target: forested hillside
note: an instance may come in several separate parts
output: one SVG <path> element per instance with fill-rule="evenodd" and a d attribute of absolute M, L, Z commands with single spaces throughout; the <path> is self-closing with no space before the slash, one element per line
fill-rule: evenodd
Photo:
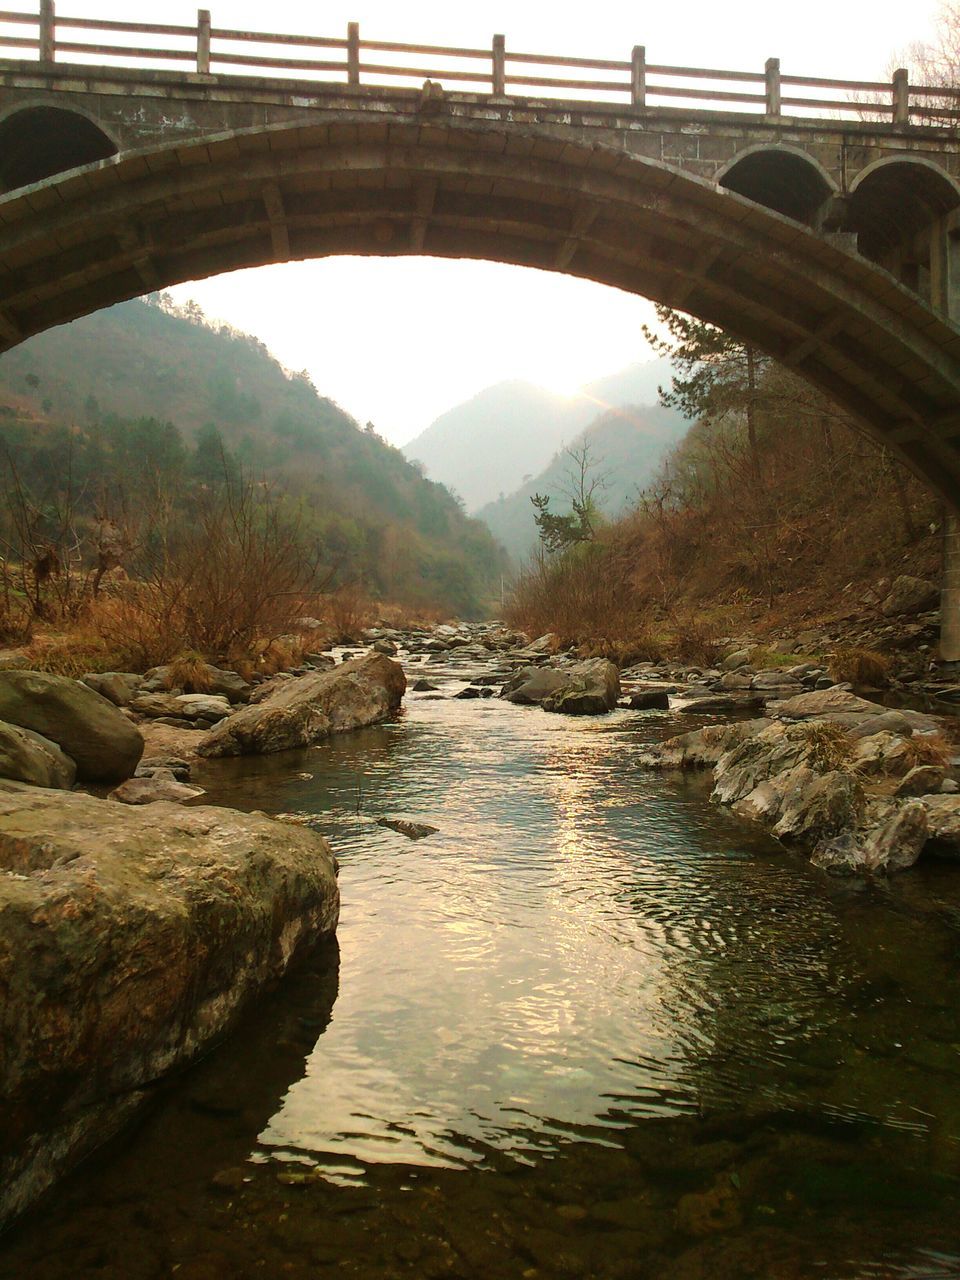
<path fill-rule="evenodd" d="M 937 579 L 941 554 L 942 509 L 936 498 L 896 457 L 861 433 L 842 411 L 803 381 L 753 350 L 708 326 L 664 311 L 674 333 L 659 349 L 673 353 L 674 377 L 665 399 L 695 420 L 626 516 L 614 524 L 584 530 L 574 521 L 566 544 L 553 546 L 520 580 L 512 620 L 534 632 L 554 631 L 578 641 L 617 640 L 641 651 L 712 634 L 731 634 L 748 625 L 756 631 L 828 617 L 844 617 L 873 596 L 876 582 L 906 573 Z"/>
<path fill-rule="evenodd" d="M 470 615 L 481 610 L 500 572 L 502 554 L 484 526 L 465 517 L 456 499 L 441 485 L 428 480 L 368 424 L 364 429 L 333 402 L 319 394 L 306 375 L 286 372 L 258 340 L 225 327 L 212 327 L 194 307 L 176 309 L 163 297 L 119 305 L 33 338 L 0 358 L 0 446 L 6 470 L 5 490 L 19 490 L 28 508 L 49 519 L 68 505 L 77 516 L 123 522 L 132 510 L 144 511 L 146 485 L 154 501 L 180 502 L 195 488 L 230 473 L 269 481 L 297 510 L 302 532 L 316 549 L 320 563 L 319 580 L 332 585 L 355 581 L 380 598 Z"/>

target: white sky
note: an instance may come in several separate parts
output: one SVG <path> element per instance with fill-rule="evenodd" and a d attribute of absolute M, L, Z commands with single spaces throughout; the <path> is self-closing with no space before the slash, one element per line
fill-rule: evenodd
<path fill-rule="evenodd" d="M 397 444 L 425 429 L 436 415 L 498 379 L 523 377 L 563 392 L 650 354 L 639 330 L 653 309 L 643 300 L 588 282 L 496 264 L 419 259 L 339 258 L 241 272 L 173 289 L 177 299 L 195 298 L 208 314 L 259 336 L 288 368 L 309 370 L 318 389 Z M 449 0 L 291 0 L 206 0 L 215 26 L 342 37 L 348 21 L 357 20 L 366 38 L 487 48 L 494 32 L 505 33 L 508 50 L 628 59 L 633 44 L 645 44 L 649 62 L 760 71 L 769 56 L 780 57 L 783 73 L 854 79 L 885 79 L 898 51 L 933 36 L 938 0 L 806 0 L 800 4 L 774 0 L 591 1 L 564 5 L 555 0 L 490 0 L 482 4 Z M 161 7 L 126 0 L 57 0 L 57 15 L 193 24 L 198 5 L 168 0 Z M 14 0 L 5 7 L 36 12 L 36 2 Z"/>

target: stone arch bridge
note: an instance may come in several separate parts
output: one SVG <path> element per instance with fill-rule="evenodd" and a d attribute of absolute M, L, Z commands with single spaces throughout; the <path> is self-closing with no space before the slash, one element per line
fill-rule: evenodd
<path fill-rule="evenodd" d="M 196 28 L 55 17 L 52 0 L 42 0 L 38 13 L 0 11 L 0 50 L 23 55 L 0 60 L 0 349 L 102 306 L 179 282 L 256 265 L 335 254 L 419 254 L 487 259 L 584 276 L 680 308 L 749 340 L 826 392 L 960 512 L 960 98 L 914 85 L 899 71 L 888 86 L 785 76 L 775 59 L 755 73 L 654 66 L 639 45 L 623 61 L 512 54 L 498 36 L 487 51 L 363 41 L 354 23 L 343 38 L 221 31 L 202 10 Z M 948 520 L 943 656 L 960 660 L 960 534 Z M 453 323 L 452 307 L 438 297 L 437 323 Z"/>

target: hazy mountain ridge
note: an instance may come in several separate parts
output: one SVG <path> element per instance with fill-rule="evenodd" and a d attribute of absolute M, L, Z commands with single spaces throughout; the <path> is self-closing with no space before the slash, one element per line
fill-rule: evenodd
<path fill-rule="evenodd" d="M 523 381 L 508 381 L 493 385 L 438 417 L 426 430 L 402 448 L 405 457 L 422 463 L 428 475 L 458 492 L 471 513 L 509 493 L 548 467 L 555 453 L 570 443 L 606 409 L 656 402 L 658 384 L 668 380 L 669 368 L 661 361 L 641 362 L 590 383 L 568 398 Z"/>
<path fill-rule="evenodd" d="M 531 498 L 536 493 L 551 497 L 551 509 L 561 514 L 571 509 L 568 493 L 575 464 L 568 451 L 587 447 L 590 466 L 588 478 L 599 481 L 592 497 L 605 517 L 614 519 L 634 506 L 641 490 L 651 481 L 666 455 L 686 433 L 689 425 L 678 413 L 655 404 L 607 410 L 554 457 L 545 469 L 510 494 L 481 508 L 475 515 L 486 524 L 515 561 L 520 561 L 535 549 L 538 538 Z"/>

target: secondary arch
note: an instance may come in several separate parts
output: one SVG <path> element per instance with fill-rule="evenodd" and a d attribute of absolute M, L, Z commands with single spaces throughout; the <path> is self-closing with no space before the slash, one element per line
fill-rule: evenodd
<path fill-rule="evenodd" d="M 781 144 L 752 146 L 739 154 L 718 173 L 717 180 L 719 185 L 769 209 L 809 225 L 814 225 L 819 212 L 837 189 L 822 165 L 803 152 Z"/>
<path fill-rule="evenodd" d="M 46 104 L 23 107 L 7 115 L 0 123 L 0 190 L 9 191 L 50 178 L 56 174 L 111 157 L 117 153 L 117 146 L 103 129 L 82 112 Z"/>

